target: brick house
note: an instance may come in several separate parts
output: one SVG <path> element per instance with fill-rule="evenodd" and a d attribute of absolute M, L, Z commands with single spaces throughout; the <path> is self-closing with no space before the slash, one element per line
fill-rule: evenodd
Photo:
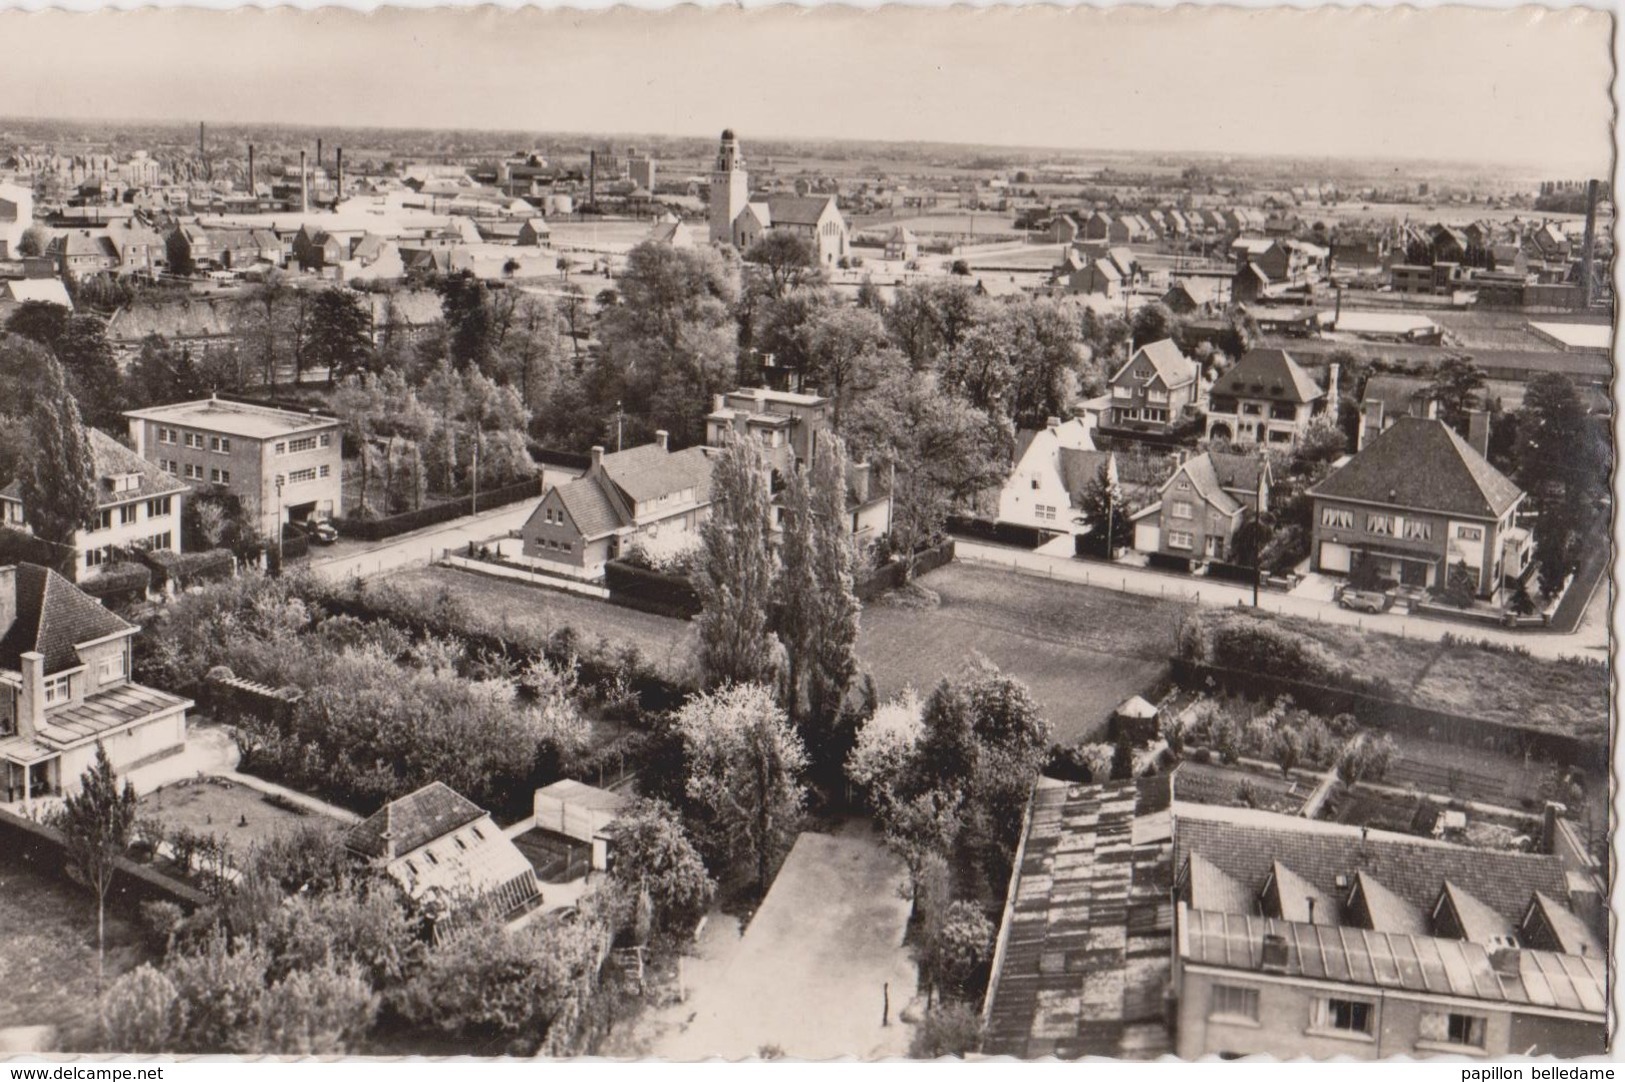
<path fill-rule="evenodd" d="M 93 763 L 98 742 L 104 747 L 115 770 L 122 771 L 185 748 L 187 732 L 186 715 L 192 701 L 131 682 L 131 650 L 139 628 L 120 618 L 55 572 L 29 563 L 0 568 L 0 800 L 31 810 L 34 800 L 73 792 L 84 770 Z"/>
<path fill-rule="evenodd" d="M 1235 535 L 1250 511 L 1267 510 L 1272 479 L 1267 459 L 1257 455 L 1231 454 L 1209 451 L 1187 458 L 1163 484 L 1157 500 L 1132 515 L 1135 550 L 1199 562 L 1206 560 L 1228 561 L 1232 558 Z"/>
<path fill-rule="evenodd" d="M 524 555 L 545 561 L 561 573 L 584 578 L 598 578 L 605 563 L 624 554 L 635 540 L 659 547 L 679 540 L 679 535 L 694 534 L 709 515 L 713 462 L 704 447 L 670 452 L 666 432 L 657 432 L 656 442 L 612 454 L 593 447 L 588 472 L 577 480 L 550 488 L 520 530 Z"/>
<path fill-rule="evenodd" d="M 98 429 L 86 429 L 98 497 L 94 525 L 74 532 L 73 543 L 76 579 L 82 581 L 112 564 L 123 550 L 181 551 L 182 504 L 191 489 Z M 21 496 L 21 481 L 14 481 L 0 492 L 0 521 L 13 528 L 27 528 L 28 518 Z"/>
<path fill-rule="evenodd" d="M 1170 433 L 1178 427 L 1188 411 L 1196 408 L 1202 399 L 1198 365 L 1183 354 L 1170 338 L 1140 346 L 1109 380 L 1110 408 L 1106 421 L 1112 427 L 1164 433 Z"/>
<path fill-rule="evenodd" d="M 1285 350 L 1258 347 L 1249 351 L 1209 387 L 1206 436 L 1210 439 L 1221 439 L 1235 443 L 1258 443 L 1289 446 L 1299 441 L 1312 418 L 1324 410 L 1328 395 Z M 1332 370 L 1330 382 L 1334 386 L 1338 372 Z"/>
<path fill-rule="evenodd" d="M 1431 591 L 1444 588 L 1449 569 L 1464 566 L 1470 574 L 1475 596 L 1493 603 L 1500 598 L 1505 581 L 1520 579 L 1530 568 L 1532 552 L 1527 531 L 1516 525 L 1516 514 L 1525 494 L 1443 421 L 1405 415 L 1371 439 L 1345 464 L 1308 491 L 1313 500 L 1312 556 L 1314 571 L 1336 575 L 1354 575 L 1368 570 L 1380 580 Z"/>

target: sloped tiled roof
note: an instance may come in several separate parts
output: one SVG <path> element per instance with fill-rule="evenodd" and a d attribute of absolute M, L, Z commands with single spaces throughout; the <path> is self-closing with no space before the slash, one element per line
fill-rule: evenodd
<path fill-rule="evenodd" d="M 1079 497 L 1098 478 L 1100 469 L 1112 461 L 1112 452 L 1064 447 L 1059 449 L 1058 457 L 1061 479 L 1075 506 L 1079 503 Z"/>
<path fill-rule="evenodd" d="M 1538 890 L 1534 895 L 1532 903 L 1544 917 L 1547 926 L 1557 941 L 1559 949 L 1565 954 L 1578 954 L 1596 958 L 1606 957 L 1605 947 L 1590 927 L 1578 916 L 1561 903 Z"/>
<path fill-rule="evenodd" d="M 624 524 L 614 506 L 595 478 L 583 477 L 558 488 L 560 498 L 574 525 L 584 538 L 593 539 L 611 533 Z"/>
<path fill-rule="evenodd" d="M 1475 849 L 1447 843 L 1372 832 L 1364 838 L 1359 829 L 1191 804 L 1177 817 L 1175 830 L 1176 862 L 1198 852 L 1241 883 L 1262 886 L 1274 862 L 1281 861 L 1327 896 L 1342 896 L 1336 878 L 1365 871 L 1410 905 L 1430 913 L 1446 880 L 1473 894 L 1509 922 L 1521 920 L 1532 893 L 1539 889 L 1559 898 L 1568 894 L 1562 862 L 1554 856 Z"/>
<path fill-rule="evenodd" d="M 634 501 L 641 503 L 692 488 L 697 502 L 705 502 L 709 497 L 714 463 L 703 449 L 697 447 L 670 453 L 652 444 L 605 456 L 602 467 L 610 480 Z"/>
<path fill-rule="evenodd" d="M 1310 490 L 1312 495 L 1479 518 L 1499 518 L 1521 498 L 1523 492 L 1475 451 L 1443 421 L 1416 417 L 1402 417 L 1370 442 L 1346 464 Z"/>
<path fill-rule="evenodd" d="M 1422 909 L 1401 898 L 1372 875 L 1360 870 L 1355 876 L 1355 882 L 1363 899 L 1369 926 L 1372 930 L 1413 935 L 1428 935 L 1432 931 L 1427 917 Z"/>
<path fill-rule="evenodd" d="M 1267 914 L 1276 918 L 1299 923 L 1338 923 L 1339 914 L 1330 897 L 1282 862 L 1278 861 L 1273 864 L 1271 872 L 1275 911 Z"/>
<path fill-rule="evenodd" d="M 1219 482 L 1224 489 L 1235 491 L 1244 491 L 1250 494 L 1256 493 L 1260 475 L 1268 470 L 1268 461 L 1260 455 L 1238 454 L 1210 451 L 1208 457 Z"/>
<path fill-rule="evenodd" d="M 485 811 L 441 782 L 435 781 L 408 795 L 387 804 L 367 819 L 351 828 L 345 839 L 347 848 L 367 857 L 388 858 L 409 853 L 484 816 Z"/>
<path fill-rule="evenodd" d="M 1447 879 L 1442 886 L 1442 894 L 1455 913 L 1462 938 L 1472 942 L 1487 944 L 1502 943 L 1512 936 L 1512 920 L 1497 912 L 1466 890 Z"/>
<path fill-rule="evenodd" d="M 1235 879 L 1218 868 L 1199 853 L 1190 853 L 1184 868 L 1184 899 L 1191 908 L 1212 911 L 1246 914 L 1256 911 L 1256 899 L 1253 893 Z"/>
<path fill-rule="evenodd" d="M 1285 350 L 1267 348 L 1251 349 L 1217 380 L 1210 391 L 1211 395 L 1260 398 L 1298 404 L 1313 402 L 1323 397 L 1325 393 Z"/>
<path fill-rule="evenodd" d="M 1113 381 L 1141 355 L 1149 360 L 1167 388 L 1171 390 L 1194 381 L 1197 374 L 1196 363 L 1185 356 L 1171 339 L 1163 339 L 1140 346 L 1129 360 L 1113 377 Z"/>
<path fill-rule="evenodd" d="M 1205 452 L 1189 459 L 1163 486 L 1164 490 L 1181 474 L 1188 478 L 1197 492 L 1216 509 L 1225 514 L 1233 514 L 1243 506 L 1225 490 L 1214 468 L 1210 453 Z"/>
<path fill-rule="evenodd" d="M 1369 376 L 1362 394 L 1362 403 L 1367 404 L 1380 401 L 1383 405 L 1384 417 L 1390 419 L 1410 413 L 1416 403 L 1427 400 L 1430 381 L 1420 377 L 1380 373 Z"/>
<path fill-rule="evenodd" d="M 133 626 L 108 610 L 61 575 L 44 567 L 23 563 L 15 567 L 16 613 L 11 625 L 0 637 L 0 668 L 20 672 L 20 654 L 37 651 L 45 656 L 45 673 L 50 674 L 76 667 L 81 663 L 75 648 L 79 644 L 134 630 Z"/>
<path fill-rule="evenodd" d="M 108 320 L 107 337 L 114 342 L 137 343 L 152 335 L 159 335 L 171 340 L 228 336 L 236 333 L 237 313 L 231 303 L 188 299 L 184 301 L 152 304 L 136 303 L 121 308 Z"/>
<path fill-rule="evenodd" d="M 99 429 L 89 428 L 86 432 L 98 485 L 98 504 L 103 505 L 127 503 L 137 499 L 143 499 L 189 491 L 190 486 L 164 471 Z M 131 474 L 140 475 L 137 488 L 114 493 L 105 482 L 112 477 Z"/>

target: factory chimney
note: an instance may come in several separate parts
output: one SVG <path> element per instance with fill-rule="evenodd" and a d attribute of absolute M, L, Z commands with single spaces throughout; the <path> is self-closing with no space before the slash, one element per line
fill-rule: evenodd
<path fill-rule="evenodd" d="M 309 210 L 309 188 L 307 158 L 307 153 L 303 148 L 300 152 L 300 164 L 299 168 L 300 178 L 300 208 L 302 212 Z"/>
<path fill-rule="evenodd" d="M 254 145 L 250 143 L 247 148 L 247 185 L 250 196 L 254 196 L 256 191 L 255 178 L 255 150 Z"/>
<path fill-rule="evenodd" d="M 315 165 L 318 170 L 322 168 L 324 163 L 323 146 L 323 141 L 321 137 L 318 137 L 317 144 Z"/>
<path fill-rule="evenodd" d="M 588 205 L 596 207 L 596 186 L 597 154 L 596 150 L 589 150 L 589 194 Z"/>
<path fill-rule="evenodd" d="M 1594 276 L 1596 207 L 1598 199 L 1598 180 L 1592 179 L 1587 182 L 1586 216 L 1581 271 L 1584 308 L 1589 309 L 1593 300 L 1594 290 Z"/>
<path fill-rule="evenodd" d="M 212 179 L 212 169 L 209 164 L 206 146 L 206 127 L 204 122 L 200 121 L 198 141 L 200 160 L 204 174 L 207 179 Z"/>
<path fill-rule="evenodd" d="M 342 147 L 336 148 L 335 165 L 336 176 L 335 181 L 335 205 L 343 196 L 343 183 L 344 179 L 343 166 L 343 152 Z"/>

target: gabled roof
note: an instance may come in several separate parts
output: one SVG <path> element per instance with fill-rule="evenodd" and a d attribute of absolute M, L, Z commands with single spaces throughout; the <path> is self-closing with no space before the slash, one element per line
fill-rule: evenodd
<path fill-rule="evenodd" d="M 162 470 L 98 429 L 88 428 L 86 432 L 91 455 L 98 507 L 109 507 L 155 497 L 189 491 L 191 487 Z M 113 489 L 110 479 L 134 474 L 139 477 L 136 487 L 120 492 Z M 21 501 L 21 481 L 16 479 L 0 491 L 0 498 Z"/>
<path fill-rule="evenodd" d="M 1536 891 L 1530 904 L 1543 918 L 1547 928 L 1555 939 L 1561 952 L 1567 954 L 1576 954 L 1596 958 L 1606 957 L 1606 949 L 1595 933 L 1582 919 L 1560 902 L 1540 891 Z"/>
<path fill-rule="evenodd" d="M 1561 860 L 1550 855 L 1476 849 L 1444 842 L 1332 824 L 1204 805 L 1182 805 L 1175 826 L 1176 861 L 1181 862 L 1190 854 L 1198 852 L 1241 883 L 1261 888 L 1273 864 L 1280 861 L 1327 896 L 1341 897 L 1345 889 L 1336 882 L 1362 871 L 1375 878 L 1410 905 L 1430 914 L 1446 880 L 1478 898 L 1511 924 L 1520 920 L 1535 889 L 1560 897 L 1567 897 L 1567 882 Z"/>
<path fill-rule="evenodd" d="M 222 337 L 236 333 L 237 316 L 232 303 L 189 299 L 183 301 L 158 303 L 134 303 L 118 309 L 108 322 L 107 337 L 114 342 L 139 343 L 150 335 L 160 335 L 170 340 L 194 338 Z"/>
<path fill-rule="evenodd" d="M 595 478 L 583 477 L 558 488 L 559 497 L 574 524 L 583 537 L 590 540 L 612 533 L 623 524 L 614 506 Z"/>
<path fill-rule="evenodd" d="M 817 224 L 827 208 L 834 206 L 835 197 L 830 195 L 805 197 L 785 195 L 770 195 L 767 201 L 774 224 L 813 226 Z"/>
<path fill-rule="evenodd" d="M 705 502 L 709 497 L 714 463 L 703 449 L 696 447 L 677 452 L 668 452 L 656 443 L 605 456 L 602 467 L 609 479 L 633 501 L 641 503 L 693 488 L 697 502 Z"/>
<path fill-rule="evenodd" d="M 74 306 L 64 283 L 58 278 L 40 278 L 38 279 L 17 279 L 0 282 L 0 296 L 19 303 L 34 301 L 57 305 L 71 310 Z"/>
<path fill-rule="evenodd" d="M 1231 491 L 1244 491 L 1251 495 L 1256 493 L 1261 473 L 1268 477 L 1270 472 L 1269 461 L 1261 455 L 1238 454 L 1210 451 L 1206 453 L 1221 487 Z"/>
<path fill-rule="evenodd" d="M 1196 491 L 1208 503 L 1223 514 L 1231 515 L 1240 510 L 1242 505 L 1226 491 L 1214 468 L 1211 453 L 1206 452 L 1189 458 L 1162 486 L 1163 494 L 1181 476 L 1188 478 Z"/>
<path fill-rule="evenodd" d="M 1114 456 L 1110 451 L 1088 450 L 1062 446 L 1059 450 L 1058 461 L 1062 482 L 1075 507 L 1079 504 L 1081 495 L 1098 478 L 1100 469 L 1111 464 Z"/>
<path fill-rule="evenodd" d="M 1426 401 L 1431 384 L 1429 380 L 1420 377 L 1392 374 L 1373 374 L 1368 377 L 1361 399 L 1363 404 L 1381 401 L 1385 417 L 1392 418 L 1410 413 L 1414 403 Z"/>
<path fill-rule="evenodd" d="M 485 816 L 482 809 L 441 782 L 435 781 L 408 795 L 386 804 L 370 817 L 349 829 L 345 839 L 347 848 L 364 856 L 387 859 L 406 854 Z"/>
<path fill-rule="evenodd" d="M 1142 355 L 1149 361 L 1168 389 L 1172 390 L 1194 381 L 1198 375 L 1196 363 L 1185 356 L 1170 338 L 1142 345 L 1112 377 L 1111 382 L 1115 383 Z"/>
<path fill-rule="evenodd" d="M 1440 904 L 1448 904 L 1453 911 L 1463 940 L 1489 945 L 1503 944 L 1512 937 L 1512 922 L 1505 916 L 1498 913 L 1469 892 L 1447 879 L 1442 886 Z"/>
<path fill-rule="evenodd" d="M 1256 911 L 1256 899 L 1251 891 L 1200 854 L 1192 852 L 1184 864 L 1184 899 L 1191 908 L 1211 911 L 1247 914 Z"/>
<path fill-rule="evenodd" d="M 1091 266 L 1107 281 L 1118 281 L 1122 280 L 1122 275 L 1114 263 L 1107 259 L 1096 259 Z"/>
<path fill-rule="evenodd" d="M 1443 421 L 1409 416 L 1400 418 L 1371 441 L 1346 464 L 1310 490 L 1310 495 L 1479 518 L 1498 518 L 1522 499 L 1523 492 L 1475 451 Z"/>
<path fill-rule="evenodd" d="M 51 674 L 81 665 L 76 646 L 136 629 L 56 572 L 33 564 L 21 563 L 13 571 L 16 595 L 14 620 L 0 635 L 0 668 L 20 672 L 20 655 L 29 652 L 39 652 L 45 657 L 45 673 Z"/>
<path fill-rule="evenodd" d="M 1217 380 L 1210 390 L 1210 395 L 1262 398 L 1274 401 L 1301 404 L 1320 400 L 1326 394 L 1297 362 L 1284 350 L 1269 348 L 1256 348 L 1250 350 Z"/>
<path fill-rule="evenodd" d="M 1431 934 L 1430 924 L 1423 910 L 1400 897 L 1373 876 L 1362 870 L 1355 874 L 1355 887 L 1363 900 L 1367 918 L 1366 926 L 1375 931 L 1425 936 Z"/>
<path fill-rule="evenodd" d="M 105 256 L 117 257 L 117 251 L 111 239 L 104 233 L 85 230 L 71 230 L 57 237 L 50 246 L 52 253 L 66 257 Z"/>
<path fill-rule="evenodd" d="M 1273 895 L 1273 912 L 1266 910 L 1266 915 L 1297 923 L 1335 924 L 1339 922 L 1339 913 L 1328 895 L 1280 861 L 1276 861 L 1271 868 L 1269 893 Z"/>

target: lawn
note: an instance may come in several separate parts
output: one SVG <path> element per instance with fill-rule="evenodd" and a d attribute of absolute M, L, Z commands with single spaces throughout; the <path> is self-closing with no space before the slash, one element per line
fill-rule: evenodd
<path fill-rule="evenodd" d="M 658 616 L 561 591 L 436 566 L 408 568 L 388 575 L 389 584 L 431 600 L 444 590 L 466 602 L 474 629 L 508 638 L 518 636 L 537 641 L 565 626 L 585 637 L 600 636 L 615 646 L 631 645 L 668 678 L 686 679 L 691 670 L 696 631 L 691 623 Z"/>
<path fill-rule="evenodd" d="M 96 1051 L 98 1035 L 96 1008 L 96 910 L 92 894 L 14 862 L 0 867 L 0 913 L 5 914 L 6 930 L 0 941 L 0 1026 L 55 1025 L 63 1051 Z M 109 908 L 106 921 L 107 951 L 106 971 L 109 981 L 151 958 L 134 924 Z"/>
<path fill-rule="evenodd" d="M 213 835 L 225 840 L 234 854 L 243 854 L 253 847 L 304 824 L 331 825 L 336 829 L 338 824 L 316 813 L 304 813 L 271 803 L 257 790 L 226 778 L 206 778 L 185 781 L 165 786 L 141 798 L 138 805 L 138 816 L 161 820 L 169 831 L 187 829 L 198 835 Z"/>
<path fill-rule="evenodd" d="M 1185 605 L 1069 583 L 1048 581 L 1001 570 L 953 563 L 919 580 L 942 599 L 936 608 L 909 607 L 889 598 L 864 609 L 858 650 L 864 666 L 872 672 L 881 696 L 891 696 L 910 684 L 924 694 L 978 652 L 1008 673 L 1026 682 L 1051 723 L 1053 738 L 1060 743 L 1100 737 L 1111 709 L 1131 695 L 1145 692 L 1163 677 Z"/>
<path fill-rule="evenodd" d="M 1175 783 L 1177 799 L 1188 802 L 1233 807 L 1250 807 L 1295 816 L 1313 791 L 1313 784 L 1302 780 L 1288 781 L 1276 772 L 1262 772 L 1243 767 L 1187 761 L 1180 764 Z M 1241 798 L 1244 781 L 1251 788 L 1253 801 L 1250 805 Z"/>

